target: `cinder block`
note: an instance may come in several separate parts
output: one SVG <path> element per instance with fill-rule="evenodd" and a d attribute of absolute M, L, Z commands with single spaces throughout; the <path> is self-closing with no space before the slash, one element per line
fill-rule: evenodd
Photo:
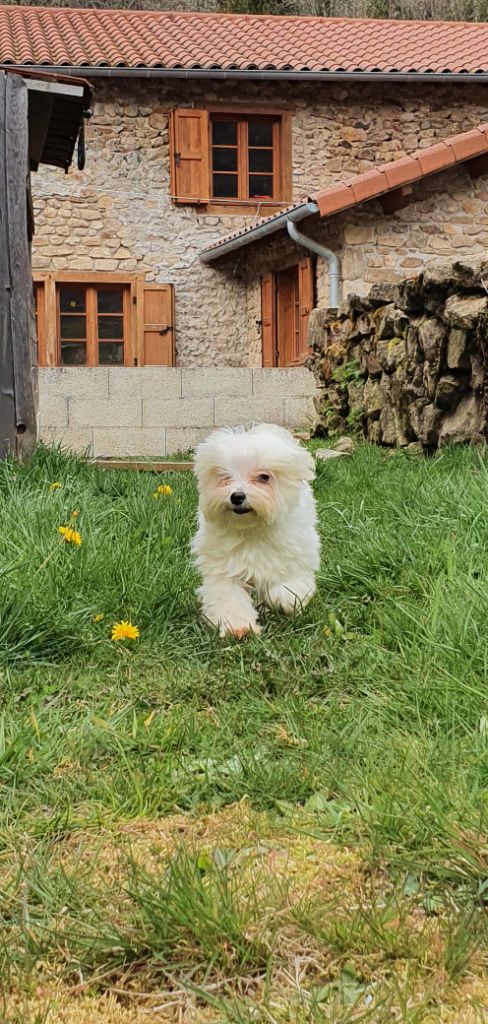
<path fill-rule="evenodd" d="M 202 427 L 211 427 L 213 423 L 213 398 L 197 399 L 184 398 L 171 400 L 143 399 L 143 422 L 145 426 L 152 427 L 163 426 L 169 428 Z"/>
<path fill-rule="evenodd" d="M 247 425 L 251 423 L 263 422 L 274 423 L 282 426 L 284 414 L 282 398 L 271 395 L 267 398 L 234 398 L 228 397 L 215 399 L 215 425 L 220 426 L 228 426 Z"/>
<path fill-rule="evenodd" d="M 179 398 L 181 394 L 181 369 L 172 367 L 114 367 L 109 369 L 109 397 L 114 399 L 139 398 Z"/>
<path fill-rule="evenodd" d="M 138 399 L 117 400 L 113 399 L 102 401 L 98 399 L 69 398 L 69 426 L 94 427 L 106 428 L 111 427 L 121 427 L 126 428 L 142 426 L 142 401 Z"/>
<path fill-rule="evenodd" d="M 166 432 L 166 454 L 171 455 L 180 452 L 185 452 L 194 448 L 197 444 L 211 433 L 212 428 L 206 428 L 168 429 Z"/>
<path fill-rule="evenodd" d="M 95 457 L 116 457 L 120 458 L 138 456 L 166 456 L 166 431 L 162 428 L 155 429 L 140 427 L 136 427 L 125 430 L 118 428 L 94 428 L 93 435 L 94 453 Z"/>
<path fill-rule="evenodd" d="M 60 368 L 40 367 L 38 371 L 38 382 L 40 399 L 45 396 L 84 397 L 95 399 L 108 397 L 108 367 L 84 367 L 66 367 Z"/>
<path fill-rule="evenodd" d="M 316 385 L 313 373 L 304 366 L 287 368 L 259 368 L 253 370 L 253 394 L 257 397 L 280 396 L 284 398 L 293 397 L 301 397 L 307 395 L 313 395 L 316 389 Z"/>
<path fill-rule="evenodd" d="M 304 427 L 309 428 L 314 423 L 317 418 L 312 397 L 304 397 L 298 398 L 288 398 L 284 400 L 284 425 L 290 428 Z"/>
<path fill-rule="evenodd" d="M 177 367 L 163 367 L 154 366 L 140 368 L 142 397 L 145 399 L 157 398 L 166 399 L 180 398 L 182 393 L 181 382 L 181 369 Z"/>
<path fill-rule="evenodd" d="M 202 397 L 207 396 L 214 397 L 235 395 L 239 396 L 252 395 L 252 372 L 251 368 L 209 367 L 193 367 L 189 368 L 182 368 L 182 397 Z"/>
<path fill-rule="evenodd" d="M 57 428 L 44 428 L 40 427 L 40 440 L 49 445 L 61 445 L 63 449 L 72 451 L 89 456 L 93 455 L 93 449 L 92 438 L 93 432 L 90 428 L 85 429 Z"/>
<path fill-rule="evenodd" d="M 108 373 L 108 393 L 110 400 L 117 401 L 124 401 L 128 399 L 142 399 L 141 377 L 140 376 L 141 371 L 139 368 L 123 367 L 110 367 Z"/>
<path fill-rule="evenodd" d="M 39 395 L 39 421 L 41 428 L 48 427 L 62 428 L 68 426 L 68 399 L 64 396 L 45 394 Z"/>

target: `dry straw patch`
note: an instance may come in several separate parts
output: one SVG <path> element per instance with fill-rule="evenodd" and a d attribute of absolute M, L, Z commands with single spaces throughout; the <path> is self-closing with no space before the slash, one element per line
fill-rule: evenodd
<path fill-rule="evenodd" d="M 116 831 L 78 831 L 59 846 L 54 862 L 68 870 L 75 860 L 80 867 L 90 867 L 94 881 L 120 878 L 120 871 L 124 872 L 127 854 L 148 871 L 158 871 L 168 858 L 175 854 L 182 845 L 202 855 L 211 855 L 214 850 L 231 850 L 248 855 L 250 861 L 261 863 L 272 877 L 285 878 L 300 891 L 311 886 L 323 889 L 334 888 L 340 883 L 346 890 L 357 889 L 363 864 L 361 854 L 348 848 L 321 841 L 303 831 L 307 824 L 306 816 L 294 815 L 291 829 L 250 807 L 247 801 L 243 800 L 220 811 L 196 818 L 189 815 L 170 815 L 156 821 L 140 820 L 120 825 Z"/>
<path fill-rule="evenodd" d="M 252 810 L 246 801 L 200 818 L 176 814 L 160 821 L 135 821 L 111 832 L 81 831 L 61 842 L 50 866 L 90 879 L 106 917 L 134 937 L 142 919 L 134 915 L 134 894 L 127 876 L 135 870 L 155 888 L 140 890 L 157 903 L 159 882 L 182 852 L 199 870 L 212 893 L 204 913 L 214 917 L 210 933 L 184 924 L 168 955 L 147 944 L 135 960 L 110 962 L 110 948 L 105 962 L 77 971 L 70 960 L 70 933 L 77 923 L 70 918 L 61 926 L 60 940 L 45 959 L 37 959 L 31 996 L 12 995 L 6 1011 L 7 1024 L 139 1024 L 150 1020 L 183 1024 L 240 1024 L 252 1020 L 269 1024 L 312 1024 L 321 1019 L 339 1024 L 365 1019 L 374 1024 L 393 1024 L 396 1020 L 417 1024 L 475 1024 L 484 1019 L 479 1007 L 488 1004 L 488 987 L 481 981 L 482 967 L 471 958 L 455 981 L 446 969 L 446 935 L 443 914 L 430 915 L 406 896 L 397 897 L 386 873 L 372 870 L 363 854 L 314 837 L 305 812 L 296 814 L 288 825 Z M 227 939 L 218 916 L 226 911 L 218 879 L 225 875 L 233 916 Z M 402 1003 L 412 1016 L 401 1016 Z"/>

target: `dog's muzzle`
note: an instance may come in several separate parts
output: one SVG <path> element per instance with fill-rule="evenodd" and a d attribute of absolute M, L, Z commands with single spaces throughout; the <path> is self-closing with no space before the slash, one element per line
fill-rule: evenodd
<path fill-rule="evenodd" d="M 252 511 L 252 509 L 247 500 L 245 493 L 240 491 L 230 493 L 229 503 L 230 501 L 229 508 L 234 514 L 242 515 Z"/>

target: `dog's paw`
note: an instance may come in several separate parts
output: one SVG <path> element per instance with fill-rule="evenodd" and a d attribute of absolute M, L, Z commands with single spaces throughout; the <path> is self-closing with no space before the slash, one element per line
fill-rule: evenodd
<path fill-rule="evenodd" d="M 292 580 L 280 585 L 276 585 L 270 588 L 269 597 L 269 602 L 272 607 L 277 608 L 288 615 L 298 614 L 306 605 L 310 600 L 314 592 L 314 585 L 313 581 L 307 580 Z"/>
<path fill-rule="evenodd" d="M 232 636 L 237 639 L 242 639 L 250 634 L 259 635 L 261 632 L 261 626 L 257 623 L 250 623 L 238 626 L 227 623 L 221 623 L 219 632 L 221 637 Z"/>

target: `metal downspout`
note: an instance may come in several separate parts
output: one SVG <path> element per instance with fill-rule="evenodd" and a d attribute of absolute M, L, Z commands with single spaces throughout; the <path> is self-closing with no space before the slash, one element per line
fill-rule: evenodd
<path fill-rule="evenodd" d="M 332 308 L 337 308 L 339 304 L 341 296 L 341 279 L 340 264 L 338 256 L 331 250 L 325 246 L 303 234 L 296 226 L 292 213 L 288 216 L 286 225 L 289 236 L 298 244 L 312 252 L 327 261 L 329 273 L 329 303 Z"/>

